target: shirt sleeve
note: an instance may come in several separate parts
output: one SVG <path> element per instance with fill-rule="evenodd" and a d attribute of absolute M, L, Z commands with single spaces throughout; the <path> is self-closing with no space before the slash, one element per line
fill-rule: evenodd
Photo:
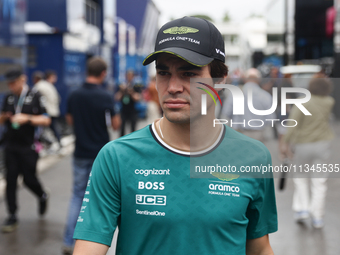
<path fill-rule="evenodd" d="M 114 108 L 114 103 L 113 96 L 112 98 L 109 94 L 108 96 L 107 105 L 107 110 L 109 110 L 112 117 L 113 116 L 116 114 Z"/>
<path fill-rule="evenodd" d="M 34 98 L 35 96 L 35 101 L 33 105 L 33 114 L 40 115 L 47 115 L 46 109 L 45 106 L 46 103 L 45 102 L 46 99 L 38 92 L 36 92 Z"/>
<path fill-rule="evenodd" d="M 87 186 L 74 234 L 74 239 L 79 239 L 103 244 L 109 246 L 111 246 L 113 235 L 118 223 L 118 218 L 120 215 L 121 210 L 120 187 L 120 177 L 117 165 L 116 155 L 114 151 L 113 143 L 112 142 L 104 146 L 95 159 Z"/>
<path fill-rule="evenodd" d="M 67 108 L 66 110 L 67 114 L 72 114 L 72 103 L 73 93 L 69 94 L 69 95 L 67 99 Z"/>
<path fill-rule="evenodd" d="M 299 123 L 303 120 L 304 116 L 304 114 L 294 105 L 292 108 L 288 118 L 290 119 L 287 125 L 292 126 L 294 125 L 294 122 L 290 120 L 295 120 L 298 123 Z M 294 142 L 296 138 L 297 128 L 298 130 L 300 126 L 298 125 L 297 126 L 289 128 L 288 128 L 283 140 L 289 143 L 294 143 Z"/>
<path fill-rule="evenodd" d="M 259 186 L 256 190 L 257 194 L 255 194 L 254 199 L 250 203 L 247 209 L 246 215 L 249 220 L 247 231 L 247 239 L 253 239 L 258 238 L 270 233 L 276 232 L 278 228 L 276 202 L 275 195 L 274 182 L 271 174 L 265 177 L 258 180 Z M 267 151 L 267 164 L 271 165 L 271 157 L 269 151 Z"/>
<path fill-rule="evenodd" d="M 9 95 L 6 95 L 3 100 L 1 111 L 1 112 L 5 112 L 9 111 L 8 105 L 9 107 L 8 103 L 8 99 Z"/>

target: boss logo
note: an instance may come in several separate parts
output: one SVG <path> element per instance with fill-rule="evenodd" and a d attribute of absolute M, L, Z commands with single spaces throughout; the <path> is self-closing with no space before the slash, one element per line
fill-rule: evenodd
<path fill-rule="evenodd" d="M 136 195 L 136 204 L 147 205 L 162 205 L 162 206 L 166 205 L 166 196 L 150 195 Z"/>
<path fill-rule="evenodd" d="M 157 190 L 164 190 L 165 186 L 164 188 L 164 182 L 146 182 L 146 183 L 142 181 L 139 181 L 138 184 L 138 189 L 143 189 L 152 190 L 150 189 Z"/>

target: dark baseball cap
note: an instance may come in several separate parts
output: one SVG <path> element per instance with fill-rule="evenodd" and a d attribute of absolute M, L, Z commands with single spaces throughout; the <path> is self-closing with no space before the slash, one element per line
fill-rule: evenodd
<path fill-rule="evenodd" d="M 21 69 L 19 68 L 12 68 L 10 69 L 6 72 L 4 76 L 5 76 L 6 82 L 11 82 L 17 79 L 22 75 L 23 75 L 23 73 Z"/>
<path fill-rule="evenodd" d="M 155 51 L 146 57 L 143 62 L 143 65 L 147 65 L 156 60 L 158 53 L 169 53 L 175 55 L 196 66 L 204 66 L 209 64 L 215 59 L 225 62 L 225 50 L 223 37 L 217 28 L 210 22 L 204 19 L 193 17 L 184 17 L 182 18 L 171 21 L 162 26 L 158 32 L 155 47 Z"/>

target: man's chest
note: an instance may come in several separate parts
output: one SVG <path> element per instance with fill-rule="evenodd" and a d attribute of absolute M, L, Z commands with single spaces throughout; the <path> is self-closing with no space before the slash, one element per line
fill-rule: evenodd
<path fill-rule="evenodd" d="M 246 211 L 250 201 L 254 198 L 252 197 L 254 182 L 244 179 L 236 179 L 232 181 L 223 181 L 212 176 L 209 178 L 190 178 L 189 170 L 182 166 L 169 167 L 160 164 L 160 167 L 152 167 L 134 168 L 126 172 L 121 184 L 122 190 L 121 197 L 122 215 L 129 215 L 127 218 L 150 221 L 161 221 L 165 225 L 183 221 L 197 221 L 218 224 L 230 224 L 230 222 L 238 222 L 246 220 Z"/>
<path fill-rule="evenodd" d="M 37 114 L 38 112 L 38 107 L 35 102 L 36 101 L 32 95 L 28 95 L 24 98 L 21 100 L 12 95 L 11 95 L 7 97 L 5 108 L 5 111 L 12 112 L 13 114 L 18 113 Z"/>

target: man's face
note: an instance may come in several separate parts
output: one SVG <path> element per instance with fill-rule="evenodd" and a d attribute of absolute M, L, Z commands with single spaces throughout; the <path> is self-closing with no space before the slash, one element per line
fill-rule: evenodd
<path fill-rule="evenodd" d="M 56 83 L 58 78 L 57 75 L 52 74 L 50 78 L 49 77 L 49 81 L 53 84 L 55 84 Z"/>
<path fill-rule="evenodd" d="M 15 80 L 13 81 L 8 82 L 8 86 L 11 92 L 14 94 L 19 96 L 23 88 L 23 86 L 26 80 L 25 81 L 25 76 L 23 75 L 21 76 Z"/>
<path fill-rule="evenodd" d="M 132 71 L 128 71 L 126 75 L 127 82 L 132 82 L 132 81 L 134 78 L 134 72 Z"/>
<path fill-rule="evenodd" d="M 159 96 L 161 106 L 166 117 L 170 122 L 177 123 L 190 123 L 190 118 L 196 117 L 200 112 L 201 97 L 202 91 L 196 88 L 197 86 L 190 88 L 190 78 L 211 78 L 208 66 L 200 67 L 194 66 L 178 57 L 166 53 L 162 53 L 157 57 L 156 64 L 156 84 Z"/>

